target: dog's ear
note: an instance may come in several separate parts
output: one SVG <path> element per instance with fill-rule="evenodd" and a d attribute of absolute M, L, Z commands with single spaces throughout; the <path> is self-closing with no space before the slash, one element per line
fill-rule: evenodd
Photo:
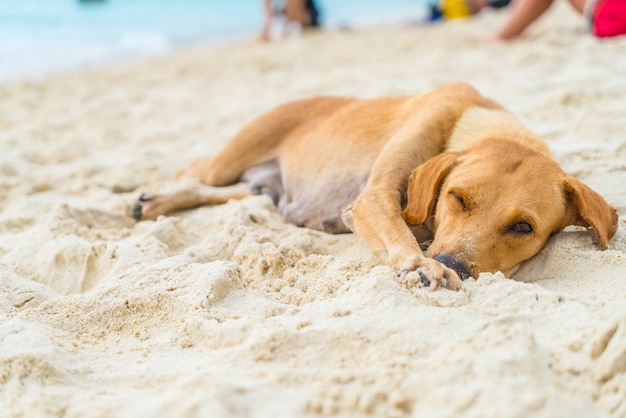
<path fill-rule="evenodd" d="M 452 169 L 457 159 L 459 154 L 455 152 L 445 152 L 432 158 L 414 169 L 409 179 L 407 191 L 407 204 L 401 215 L 408 224 L 416 225 L 423 224 L 434 212 L 440 189 L 443 181 Z"/>
<path fill-rule="evenodd" d="M 570 225 L 575 225 L 587 227 L 591 229 L 598 245 L 603 249 L 608 249 L 608 242 L 613 237 L 617 230 L 618 226 L 618 216 L 615 208 L 607 203 L 601 196 L 579 180 L 572 176 L 565 177 L 565 191 L 567 202 L 566 210 L 563 227 Z"/>

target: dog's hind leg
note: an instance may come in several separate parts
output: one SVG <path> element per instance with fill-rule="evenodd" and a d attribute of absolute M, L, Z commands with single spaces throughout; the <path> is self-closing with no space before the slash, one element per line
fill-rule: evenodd
<path fill-rule="evenodd" d="M 340 108 L 353 101 L 352 99 L 327 97 L 318 97 L 289 103 L 278 107 L 268 112 L 249 123 L 226 144 L 220 152 L 213 156 L 199 159 L 178 173 L 178 177 L 195 178 L 203 184 L 167 194 L 143 194 L 133 207 L 132 216 L 136 219 L 154 219 L 160 215 L 177 210 L 209 204 L 220 204 L 232 199 L 240 199 L 251 194 L 267 194 L 277 203 L 284 193 L 279 168 L 279 161 L 282 145 L 294 138 L 300 138 L 321 120 L 327 118 Z M 251 174 L 258 167 L 257 173 Z"/>
<path fill-rule="evenodd" d="M 202 205 L 217 204 L 221 204 L 233 199 L 242 199 L 252 194 L 250 187 L 247 183 L 238 183 L 233 185 L 224 187 L 214 187 L 201 184 L 188 187 L 166 194 L 149 194 L 145 193 L 141 195 L 133 207 L 131 212 L 133 217 L 138 220 L 145 220 L 156 219 L 158 216 L 178 210 L 196 207 Z"/>
<path fill-rule="evenodd" d="M 240 182 L 230 186 L 218 187 L 199 184 L 183 188 L 169 194 L 142 194 L 132 209 L 132 215 L 136 220 L 154 219 L 160 215 L 178 210 L 205 205 L 213 205 L 225 203 L 231 199 L 242 199 L 250 195 L 256 195 L 263 194 L 268 195 L 276 205 L 283 195 L 283 189 L 280 169 L 276 160 L 272 160 L 253 167 L 245 171 L 241 176 Z"/>

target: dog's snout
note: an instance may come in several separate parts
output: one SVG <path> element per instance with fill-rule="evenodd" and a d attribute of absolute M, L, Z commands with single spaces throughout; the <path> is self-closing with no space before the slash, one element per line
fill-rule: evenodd
<path fill-rule="evenodd" d="M 437 261 L 441 263 L 447 267 L 455 271 L 459 276 L 461 280 L 465 280 L 471 276 L 471 272 L 465 263 L 450 255 L 445 253 L 440 253 L 432 257 Z"/>

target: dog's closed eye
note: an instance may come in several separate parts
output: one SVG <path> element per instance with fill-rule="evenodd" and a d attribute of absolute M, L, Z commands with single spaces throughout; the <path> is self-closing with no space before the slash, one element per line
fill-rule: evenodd
<path fill-rule="evenodd" d="M 529 222 L 523 221 L 522 222 L 518 222 L 510 226 L 507 231 L 508 232 L 515 234 L 522 235 L 527 235 L 531 234 L 535 231 L 534 230 L 532 226 Z"/>
<path fill-rule="evenodd" d="M 464 211 L 468 211 L 469 209 L 467 204 L 464 198 L 460 195 L 456 195 L 455 197 L 460 204 L 463 210 Z"/>
<path fill-rule="evenodd" d="M 457 191 L 450 191 L 449 193 L 454 196 L 454 197 L 457 201 L 464 212 L 466 212 L 470 210 L 470 206 L 468 201 L 466 197 L 461 193 Z"/>

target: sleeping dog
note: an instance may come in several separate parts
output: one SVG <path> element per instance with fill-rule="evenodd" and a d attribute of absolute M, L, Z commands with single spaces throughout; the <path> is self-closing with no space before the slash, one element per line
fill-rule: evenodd
<path fill-rule="evenodd" d="M 606 249 L 617 229 L 618 213 L 602 197 L 577 179 L 565 173 L 551 156 L 547 145 L 501 106 L 464 83 L 448 83 L 422 95 L 362 100 L 338 97 L 315 97 L 288 103 L 269 111 L 242 128 L 216 155 L 196 160 L 178 175 L 200 179 L 200 184 L 166 194 L 142 194 L 131 211 L 136 219 L 152 219 L 171 211 L 208 204 L 218 204 L 256 194 L 269 194 L 286 220 L 297 225 L 333 233 L 355 232 L 403 278 L 408 272 L 417 270 L 432 291 L 441 285 L 458 291 L 462 279 L 484 272 L 501 272 L 510 277 L 524 261 L 540 251 L 550 236 L 569 225 L 587 226 L 601 249 Z M 432 243 L 423 254 L 411 228 L 417 225 L 425 226 L 432 234 Z"/>

